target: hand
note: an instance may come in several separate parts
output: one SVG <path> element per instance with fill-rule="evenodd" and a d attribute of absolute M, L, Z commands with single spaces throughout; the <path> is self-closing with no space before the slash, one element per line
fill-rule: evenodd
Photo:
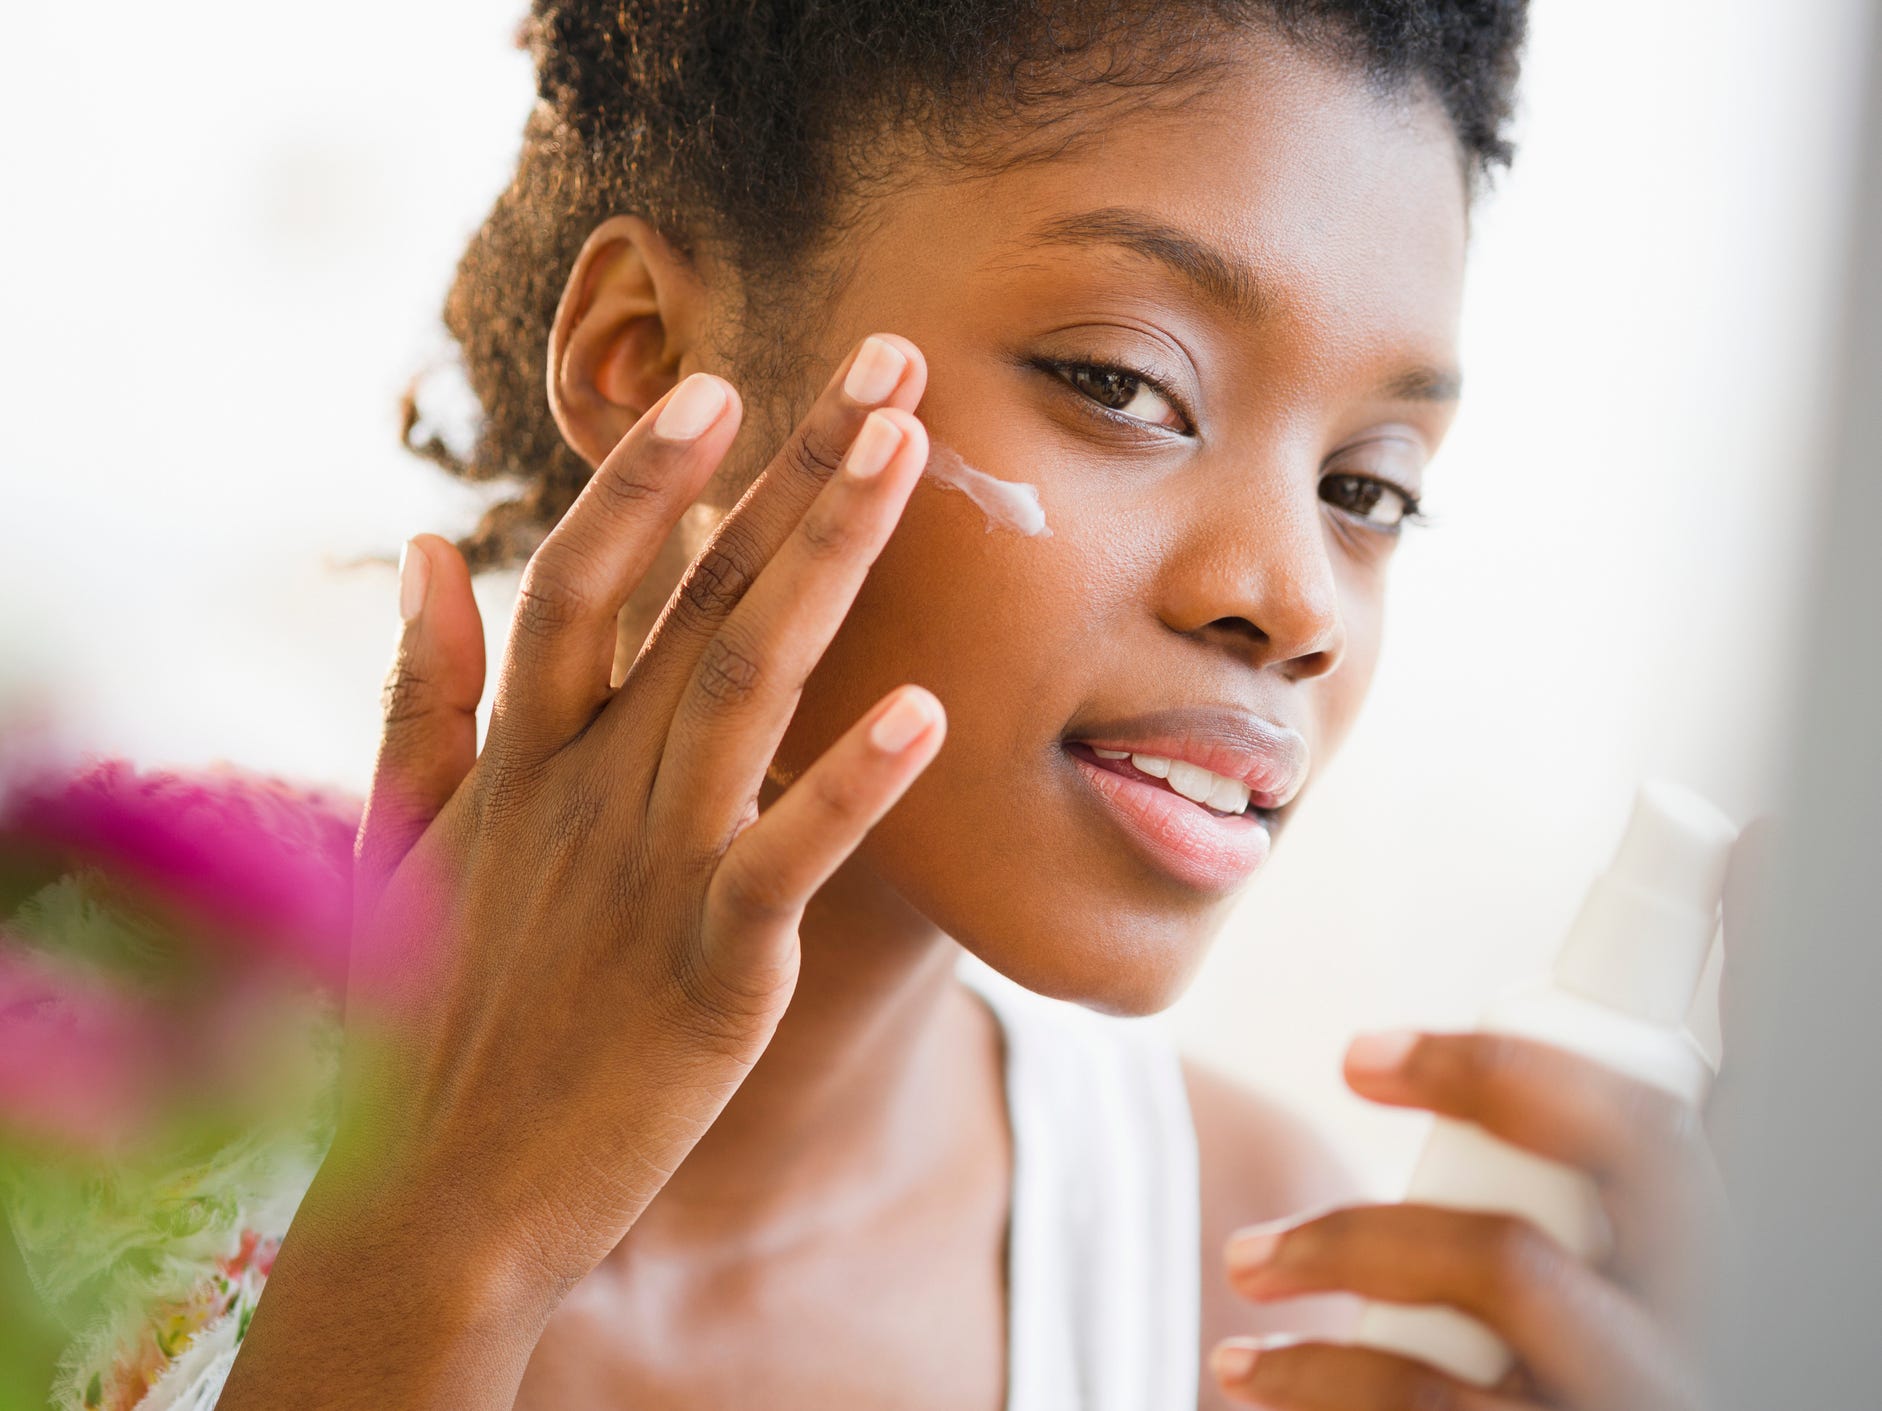
<path fill-rule="evenodd" d="M 343 1119 L 323 1183 L 350 1172 L 403 1222 L 431 1231 L 456 1258 L 516 1289 L 520 1318 L 539 1319 L 616 1245 L 720 1111 L 767 1043 L 794 989 L 803 906 L 938 751 L 945 725 L 938 701 L 918 687 L 901 687 L 860 720 L 760 816 L 757 792 L 803 686 L 896 523 L 927 458 L 926 432 L 911 410 L 923 392 L 926 367 L 913 343 L 878 335 L 845 360 L 808 416 L 690 568 L 623 682 L 611 688 L 617 614 L 670 530 L 719 464 L 739 427 L 740 401 L 728 382 L 696 373 L 646 412 L 616 447 L 526 567 L 484 752 L 475 755 L 475 714 L 483 683 L 480 626 L 464 562 L 444 541 L 426 536 L 407 551 L 423 556 L 386 702 L 385 732 L 358 848 L 356 943 Z M 370 1046 L 355 1043 L 356 1016 L 383 1020 Z"/>
<path fill-rule="evenodd" d="M 1597 1184 L 1614 1239 L 1599 1265 L 1582 1262 L 1524 1218 L 1408 1204 L 1351 1207 L 1240 1232 L 1227 1246 L 1228 1277 L 1243 1297 L 1262 1302 L 1337 1291 L 1394 1302 L 1448 1304 L 1482 1321 L 1516 1352 L 1517 1366 L 1493 1389 L 1474 1388 L 1416 1360 L 1362 1347 L 1317 1341 L 1231 1339 L 1216 1348 L 1210 1366 L 1230 1398 L 1279 1411 L 1541 1411 L 1697 1411 L 1702 1405 L 1700 1344 L 1709 1287 L 1722 1271 L 1729 1238 L 1725 1187 L 1698 1113 L 1670 1095 L 1556 1046 L 1489 1033 L 1362 1036 L 1348 1051 L 1344 1073 L 1350 1086 L 1369 1099 L 1477 1123 L 1500 1138 L 1585 1171 Z M 1754 847 L 1750 831 L 1735 858 L 1726 919 L 1728 938 L 1742 932 L 1748 854 Z"/>

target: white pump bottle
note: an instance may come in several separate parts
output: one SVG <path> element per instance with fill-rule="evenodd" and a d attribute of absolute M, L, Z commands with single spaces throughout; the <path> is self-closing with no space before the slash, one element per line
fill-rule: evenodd
<path fill-rule="evenodd" d="M 1715 807 L 1695 794 L 1661 780 L 1643 784 L 1615 860 L 1594 882 L 1547 978 L 1512 990 L 1490 1006 L 1480 1028 L 1523 1035 L 1565 1047 L 1700 1106 L 1710 1085 L 1712 1070 L 1684 1027 L 1717 927 L 1718 907 L 1736 829 Z M 1592 1181 L 1581 1172 L 1505 1143 L 1474 1124 L 1439 1117 L 1414 1170 L 1405 1199 L 1412 1202 L 1525 1216 L 1581 1258 L 1600 1258 L 1608 1225 Z M 1362 1312 L 1354 1342 L 1419 1358 L 1472 1383 L 1488 1387 L 1502 1377 L 1512 1362 L 1511 1352 L 1481 1323 L 1451 1308 L 1373 1303 Z"/>

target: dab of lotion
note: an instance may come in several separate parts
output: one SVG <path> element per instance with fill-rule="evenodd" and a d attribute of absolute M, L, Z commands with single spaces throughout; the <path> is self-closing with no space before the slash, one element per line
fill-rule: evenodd
<path fill-rule="evenodd" d="M 971 466 L 956 452 L 942 444 L 931 442 L 931 454 L 923 473 L 941 487 L 960 491 L 975 503 L 986 517 L 986 531 L 990 533 L 997 527 L 1007 528 L 1026 536 L 1050 536 L 1037 486 L 1029 483 L 1004 481 Z"/>

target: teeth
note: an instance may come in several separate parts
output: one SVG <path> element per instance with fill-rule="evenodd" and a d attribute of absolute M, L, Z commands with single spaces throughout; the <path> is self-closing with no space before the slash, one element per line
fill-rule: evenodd
<path fill-rule="evenodd" d="M 1224 813 L 1243 813 L 1250 803 L 1250 790 L 1245 783 L 1220 776 L 1193 764 L 1151 755 L 1099 749 L 1093 752 L 1104 759 L 1128 758 L 1137 769 L 1148 775 L 1166 780 L 1173 791 L 1193 801 Z"/>
<path fill-rule="evenodd" d="M 1210 771 L 1185 762 L 1173 761 L 1169 766 L 1167 781 L 1172 790 L 1197 803 L 1207 803 L 1217 778 Z"/>
<path fill-rule="evenodd" d="M 1218 776 L 1212 776 L 1214 782 L 1207 803 L 1210 808 L 1227 813 L 1241 813 L 1246 809 L 1250 799 L 1250 790 L 1245 784 Z"/>

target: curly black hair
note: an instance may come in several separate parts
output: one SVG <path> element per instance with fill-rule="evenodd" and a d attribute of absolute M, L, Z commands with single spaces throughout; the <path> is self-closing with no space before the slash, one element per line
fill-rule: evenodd
<path fill-rule="evenodd" d="M 862 161 L 857 137 L 879 131 L 915 132 L 932 157 L 993 170 L 1061 149 L 1078 135 L 1074 119 L 1114 101 L 1151 102 L 1229 60 L 1223 32 L 1259 24 L 1306 48 L 1335 56 L 1384 92 L 1419 84 L 1447 111 L 1474 179 L 1509 161 L 1506 134 L 1526 24 L 1526 0 L 719 0 L 535 0 L 519 38 L 536 60 L 538 100 L 526 124 L 517 171 L 462 257 L 443 314 L 483 413 L 474 450 L 458 457 L 436 436 L 420 436 L 414 398 L 406 401 L 406 445 L 469 480 L 518 479 L 522 495 L 494 507 L 461 545 L 474 569 L 521 561 L 567 508 L 591 472 L 552 422 L 544 385 L 548 332 L 567 274 L 589 230 L 613 213 L 641 213 L 690 259 L 703 244 L 747 275 L 748 292 L 778 288 L 777 307 L 745 307 L 745 327 L 776 327 L 783 300 L 814 297 L 822 256 L 842 229 L 843 204 L 885 177 Z"/>

